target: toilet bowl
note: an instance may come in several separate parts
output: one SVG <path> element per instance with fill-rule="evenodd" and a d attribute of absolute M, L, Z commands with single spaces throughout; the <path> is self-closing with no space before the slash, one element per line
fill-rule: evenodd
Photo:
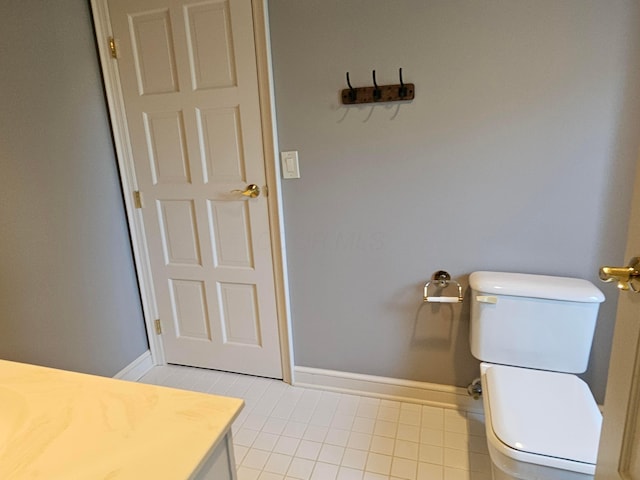
<path fill-rule="evenodd" d="M 481 371 L 487 440 L 496 480 L 524 479 L 567 480 L 585 480 L 594 478 L 602 416 L 586 383 L 574 375 L 481 363 Z"/>
<path fill-rule="evenodd" d="M 534 275 L 493 272 L 476 272 L 469 277 L 472 290 L 471 349 L 475 357 L 481 360 L 481 374 L 486 433 L 494 480 L 585 480 L 594 478 L 602 416 L 587 384 L 575 375 L 586 369 L 598 308 L 604 297 L 594 285 L 584 280 Z"/>

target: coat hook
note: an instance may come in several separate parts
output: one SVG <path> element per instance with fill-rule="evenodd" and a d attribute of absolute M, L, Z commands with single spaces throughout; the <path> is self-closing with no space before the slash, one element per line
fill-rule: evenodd
<path fill-rule="evenodd" d="M 403 98 L 407 96 L 408 91 L 403 81 L 402 70 L 402 68 L 399 68 L 399 70 L 400 88 L 398 89 L 398 93 L 401 98 Z"/>
<path fill-rule="evenodd" d="M 355 89 L 352 86 L 350 82 L 349 72 L 346 72 L 346 77 L 348 86 L 350 91 L 349 92 L 349 100 L 353 102 L 355 102 L 356 101 L 357 93 Z"/>
<path fill-rule="evenodd" d="M 373 78 L 374 88 L 373 93 L 373 97 L 374 101 L 380 100 L 382 95 L 382 93 L 376 82 L 376 72 L 374 69 L 372 73 Z"/>

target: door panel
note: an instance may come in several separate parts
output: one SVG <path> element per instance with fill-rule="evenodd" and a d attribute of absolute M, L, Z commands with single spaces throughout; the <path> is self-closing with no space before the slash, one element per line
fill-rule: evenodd
<path fill-rule="evenodd" d="M 248 0 L 209 1 L 177 0 L 108 0 L 113 33 L 119 45 L 118 65 L 137 180 L 145 205 L 142 214 L 150 259 L 156 300 L 163 327 L 162 341 L 167 362 L 282 378 L 271 246 L 261 243 L 270 237 L 266 197 L 246 198 L 233 190 L 245 190 L 247 182 L 263 186 L 265 177 L 251 4 Z"/>
<path fill-rule="evenodd" d="M 246 182 L 245 165 L 242 148 L 242 128 L 239 117 L 238 107 L 197 110 L 198 130 L 204 169 L 204 181 L 217 183 L 240 182 Z"/>
<path fill-rule="evenodd" d="M 182 111 L 164 112 L 152 114 L 145 113 L 143 117 L 152 178 L 152 184 L 162 183 L 187 184 L 191 182 L 191 177 L 187 157 L 184 121 Z"/>
<path fill-rule="evenodd" d="M 138 90 L 140 95 L 148 95 L 178 91 L 177 75 L 170 23 L 169 10 L 164 10 L 138 14 L 129 16 L 132 45 L 132 52 L 138 83 Z"/>
<path fill-rule="evenodd" d="M 175 331 L 175 335 L 179 338 L 204 340 L 211 341 L 211 333 L 209 328 L 210 322 L 209 318 L 205 292 L 205 286 L 203 281 L 183 280 L 179 280 L 169 279 L 170 285 L 171 303 L 173 307 L 173 318 Z"/>
<path fill-rule="evenodd" d="M 236 77 L 229 11 L 229 6 L 227 2 L 208 2 L 208 3 L 185 7 L 185 13 L 188 24 L 188 42 L 190 66 L 192 85 L 193 90 L 201 90 L 210 88 L 229 87 L 236 85 Z"/>
<path fill-rule="evenodd" d="M 602 480 L 640 480 L 640 436 L 638 411 L 640 407 L 640 294 L 620 290 L 607 387 L 605 398 L 603 424 L 595 479 Z M 630 218 L 625 261 L 640 254 L 640 161 L 636 173 L 636 178 Z M 608 290 L 608 294 L 616 294 L 613 285 Z M 640 281 L 634 285 L 640 289 Z"/>
<path fill-rule="evenodd" d="M 214 258 L 213 262 L 216 268 L 243 268 L 250 269 L 254 268 L 252 245 L 250 233 L 249 212 L 246 204 L 223 202 L 209 201 L 210 226 L 213 225 L 212 238 L 213 242 L 212 247 Z"/>
<path fill-rule="evenodd" d="M 222 321 L 224 328 L 224 339 L 225 343 L 232 343 L 260 347 L 262 343 L 260 334 L 258 313 L 257 298 L 254 285 L 226 283 L 218 283 L 218 296 L 221 306 Z"/>
<path fill-rule="evenodd" d="M 195 214 L 195 208 L 193 200 L 158 200 L 159 210 L 158 214 L 160 223 L 160 236 L 163 246 L 164 257 L 166 266 L 192 265 L 202 266 Z"/>

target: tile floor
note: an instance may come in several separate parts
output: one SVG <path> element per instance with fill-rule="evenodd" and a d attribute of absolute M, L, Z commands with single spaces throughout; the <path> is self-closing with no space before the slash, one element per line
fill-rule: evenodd
<path fill-rule="evenodd" d="M 187 367 L 169 365 L 155 367 L 142 378 L 142 382 L 245 399 L 245 407 L 232 426 L 236 460 L 239 480 L 492 480 L 482 415 L 455 410 L 296 387 L 275 380 Z"/>

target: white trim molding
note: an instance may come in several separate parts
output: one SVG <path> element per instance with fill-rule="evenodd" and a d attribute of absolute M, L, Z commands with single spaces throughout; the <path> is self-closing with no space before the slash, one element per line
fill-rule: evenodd
<path fill-rule="evenodd" d="M 475 400 L 467 394 L 466 389 L 459 387 L 368 375 L 297 366 L 294 367 L 295 381 L 293 385 L 301 387 L 319 389 L 343 393 L 374 397 L 391 400 L 416 403 L 447 408 L 459 409 L 471 412 L 483 413 L 482 400 Z"/>
<path fill-rule="evenodd" d="M 136 381 L 138 380 L 152 369 L 154 365 L 150 349 L 148 350 L 141 355 L 128 365 L 113 376 L 112 378 L 130 381 Z"/>
<path fill-rule="evenodd" d="M 111 57 L 108 45 L 112 32 L 107 0 L 91 0 L 92 13 L 105 91 L 109 112 L 125 207 L 138 281 L 147 336 L 153 361 L 157 365 L 165 364 L 164 352 L 161 340 L 155 333 L 154 321 L 158 318 L 147 246 L 141 212 L 136 211 L 133 194 L 138 189 L 135 173 L 121 88 L 117 61 Z"/>
<path fill-rule="evenodd" d="M 266 179 L 269 193 L 267 199 L 269 214 L 274 276 L 281 354 L 283 381 L 292 385 L 294 373 L 293 345 L 287 267 L 282 191 L 279 157 L 272 64 L 267 0 L 252 0 L 254 27 L 254 39 L 256 46 L 256 56 L 259 96 L 261 115 Z"/>

